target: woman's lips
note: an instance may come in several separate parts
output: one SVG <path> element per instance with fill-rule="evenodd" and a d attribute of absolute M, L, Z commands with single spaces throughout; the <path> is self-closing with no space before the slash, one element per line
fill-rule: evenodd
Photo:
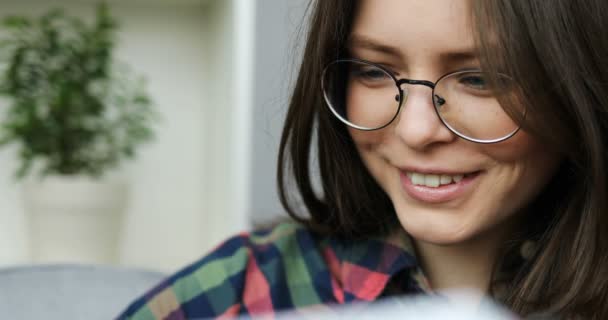
<path fill-rule="evenodd" d="M 411 197 L 419 201 L 429 203 L 441 203 L 453 200 L 463 195 L 470 190 L 473 184 L 479 177 L 481 173 L 480 171 L 465 175 L 461 181 L 445 185 L 441 185 L 437 187 L 430 187 L 422 185 L 414 185 L 406 172 L 400 170 L 400 175 L 401 183 L 406 193 Z"/>

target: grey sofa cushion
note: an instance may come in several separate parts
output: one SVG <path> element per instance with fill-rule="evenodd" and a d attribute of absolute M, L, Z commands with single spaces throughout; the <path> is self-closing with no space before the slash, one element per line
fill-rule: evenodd
<path fill-rule="evenodd" d="M 142 294 L 164 278 L 163 274 L 155 272 L 100 266 L 60 265 L 52 266 L 31 266 L 0 269 L 0 309 L 2 314 L 1 318 L 16 320 L 27 319 L 85 319 L 90 320 L 114 318 L 133 300 Z"/>

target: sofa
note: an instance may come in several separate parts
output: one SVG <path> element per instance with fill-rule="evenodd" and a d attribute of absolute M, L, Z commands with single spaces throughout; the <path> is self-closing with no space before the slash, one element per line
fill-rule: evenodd
<path fill-rule="evenodd" d="M 90 320 L 113 319 L 131 302 L 165 277 L 163 273 L 133 269 L 104 266 L 84 265 L 42 265 L 36 266 L 13 267 L 0 269 L 0 319 L 18 320 L 45 319 L 49 320 L 82 319 Z"/>

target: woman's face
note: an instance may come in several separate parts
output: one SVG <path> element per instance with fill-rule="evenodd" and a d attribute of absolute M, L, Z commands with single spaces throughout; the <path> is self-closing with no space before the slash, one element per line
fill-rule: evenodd
<path fill-rule="evenodd" d="M 494 144 L 478 144 L 458 138 L 439 121 L 431 99 L 431 88 L 405 85 L 410 93 L 398 116 L 388 127 L 375 131 L 349 130 L 366 167 L 390 198 L 405 230 L 417 240 L 438 244 L 456 244 L 505 230 L 510 219 L 537 195 L 554 173 L 560 160 L 526 132 L 520 131 L 508 140 Z M 362 0 L 352 28 L 350 50 L 351 56 L 385 65 L 400 78 L 419 79 L 434 81 L 447 72 L 480 66 L 476 58 L 467 0 L 429 0 L 425 1 L 407 0 Z M 438 179 L 446 184 L 435 187 L 432 181 Z M 420 185 L 420 179 L 428 181 L 429 185 Z"/>

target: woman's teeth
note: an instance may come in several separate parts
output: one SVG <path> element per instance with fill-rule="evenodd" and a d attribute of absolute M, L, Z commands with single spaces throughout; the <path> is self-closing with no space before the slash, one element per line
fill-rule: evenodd
<path fill-rule="evenodd" d="M 445 185 L 453 183 L 453 182 L 458 183 L 463 179 L 465 175 L 461 174 L 455 175 L 444 175 L 430 174 L 426 174 L 411 172 L 406 173 L 413 185 L 420 185 L 430 187 L 438 187 L 441 185 Z"/>

